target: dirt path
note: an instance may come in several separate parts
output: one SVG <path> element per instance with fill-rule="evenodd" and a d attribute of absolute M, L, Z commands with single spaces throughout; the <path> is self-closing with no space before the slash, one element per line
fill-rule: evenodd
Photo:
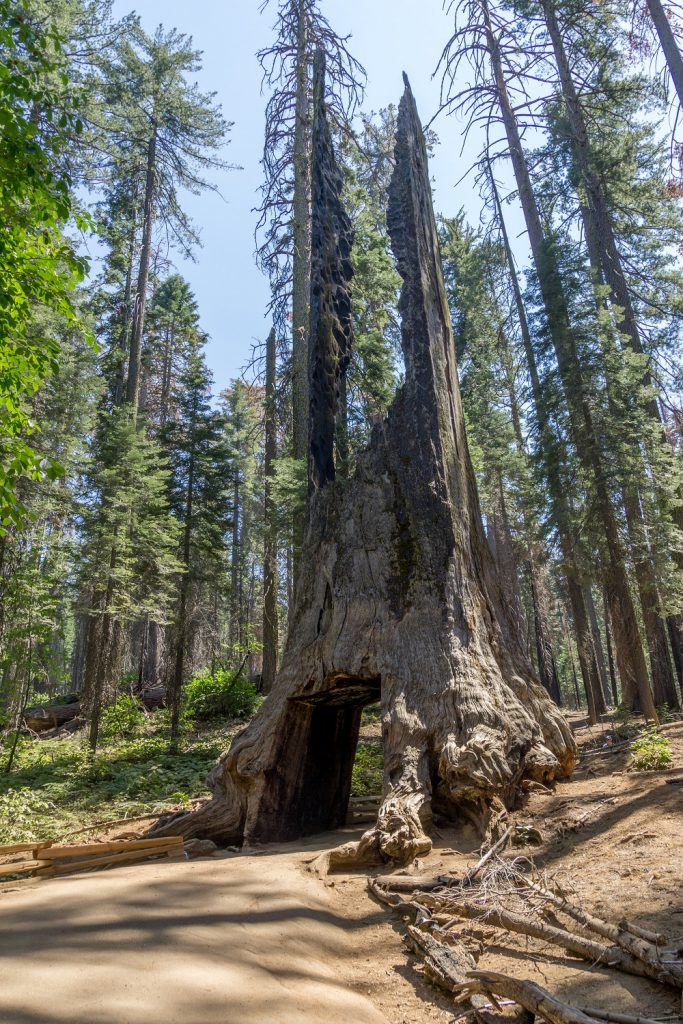
<path fill-rule="evenodd" d="M 384 915 L 369 902 L 363 915 L 342 915 L 328 897 L 329 889 L 300 869 L 301 853 L 286 852 L 256 856 L 238 856 L 189 862 L 159 862 L 43 883 L 2 896 L 0 1020 L 4 1024 L 224 1024 L 338 1024 L 386 1024 L 386 1017 L 353 984 L 354 966 L 368 942 L 368 933 L 382 925 Z"/>
<path fill-rule="evenodd" d="M 305 871 L 305 864 L 320 849 L 350 836 L 326 835 L 305 843 L 188 862 L 160 862 L 44 882 L 0 894 L 0 1024 L 280 1024 L 446 1024 L 454 1019 L 453 1003 L 422 981 L 417 961 L 406 954 L 397 921 L 368 897 L 364 875 L 336 875 L 323 882 Z M 683 770 L 683 723 L 671 733 L 676 769 L 665 773 L 622 774 L 628 751 L 605 749 L 606 729 L 579 729 L 581 742 L 594 747 L 572 779 L 549 794 L 533 793 L 513 817 L 537 831 L 536 844 L 507 853 L 528 856 L 575 893 L 585 907 L 616 921 L 621 915 L 674 936 L 683 933 L 681 855 L 683 786 L 667 784 Z M 679 995 L 654 983 L 559 956 L 556 949 L 475 924 L 460 928 L 460 936 L 485 967 L 536 980 L 572 1003 L 663 1017 L 678 1012 Z M 459 876 L 477 858 L 480 839 L 469 826 L 437 832 L 435 850 L 416 870 Z"/>

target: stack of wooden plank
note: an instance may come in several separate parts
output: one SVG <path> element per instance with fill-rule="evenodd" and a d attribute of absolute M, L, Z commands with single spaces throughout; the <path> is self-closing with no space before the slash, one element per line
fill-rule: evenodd
<path fill-rule="evenodd" d="M 184 856 L 183 839 L 180 835 L 161 838 L 111 841 L 66 845 L 51 841 L 0 845 L 0 876 L 25 875 L 29 877 L 46 878 L 73 872 L 110 867 L 120 864 L 146 860 L 155 857 L 177 858 Z M 11 859 L 20 854 L 31 854 L 30 858 Z"/>

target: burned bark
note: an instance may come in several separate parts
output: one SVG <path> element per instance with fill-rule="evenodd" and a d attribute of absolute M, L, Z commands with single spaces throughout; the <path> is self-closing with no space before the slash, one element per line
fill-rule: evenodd
<path fill-rule="evenodd" d="M 403 285 L 400 302 L 406 380 L 385 421 L 375 426 L 368 448 L 358 457 L 350 480 L 333 479 L 329 469 L 330 406 L 342 369 L 349 324 L 336 324 L 348 279 L 343 218 L 336 216 L 335 188 L 321 196 L 329 210 L 314 213 L 326 237 L 315 235 L 314 286 L 321 299 L 314 303 L 312 366 L 325 366 L 325 374 L 310 373 L 311 390 L 327 388 L 325 395 L 311 395 L 311 418 L 325 408 L 325 445 L 310 456 L 314 483 L 286 650 L 271 695 L 210 773 L 213 800 L 192 815 L 166 823 L 157 832 L 205 835 L 230 843 L 284 840 L 344 824 L 362 707 L 380 699 L 385 760 L 383 795 L 376 824 L 357 842 L 333 852 L 329 863 L 366 863 L 374 859 L 407 861 L 431 848 L 428 832 L 433 811 L 452 817 L 464 812 L 486 824 L 494 806 L 514 801 L 525 776 L 547 782 L 571 771 L 576 750 L 566 722 L 535 677 L 511 618 L 484 534 L 467 442 L 432 202 L 425 143 L 407 79 L 397 124 L 396 165 L 391 186 L 388 226 Z M 313 149 L 316 180 L 337 181 L 328 133 L 316 130 Z M 325 115 L 319 99 L 316 122 Z"/>

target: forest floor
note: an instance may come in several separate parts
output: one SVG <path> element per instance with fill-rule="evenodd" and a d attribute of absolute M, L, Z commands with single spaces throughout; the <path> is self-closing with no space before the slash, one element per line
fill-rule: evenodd
<path fill-rule="evenodd" d="M 348 832 L 189 862 L 158 861 L 105 872 L 36 882 L 0 893 L 0 955 L 4 962 L 0 1010 L 1 1024 L 248 1024 L 421 1024 L 453 1021 L 458 1011 L 451 999 L 424 982 L 418 961 L 402 946 L 400 922 L 368 896 L 365 874 L 336 874 L 323 881 L 306 871 L 314 853 L 354 834 Z M 564 886 L 584 908 L 615 922 L 624 917 L 674 937 L 683 935 L 682 786 L 668 783 L 683 771 L 683 721 L 666 727 L 674 755 L 673 768 L 657 772 L 627 772 L 629 746 L 609 745 L 610 725 L 589 729 L 575 717 L 574 724 L 583 755 L 574 776 L 550 794 L 533 793 L 513 816 L 519 836 L 537 840 L 505 854 L 527 856 Z M 569 958 L 556 948 L 477 923 L 463 925 L 460 932 L 472 951 L 481 950 L 479 966 L 534 980 L 570 1003 L 673 1020 L 680 1010 L 680 993 L 651 982 Z M 449 873 L 458 876 L 478 858 L 479 840 L 470 826 L 437 831 L 433 853 L 417 866 L 417 874 Z"/>

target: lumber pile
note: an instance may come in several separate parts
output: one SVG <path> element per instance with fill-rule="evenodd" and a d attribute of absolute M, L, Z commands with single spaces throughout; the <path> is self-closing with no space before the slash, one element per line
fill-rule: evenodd
<path fill-rule="evenodd" d="M 0 879 L 9 876 L 24 876 L 28 878 L 48 878 L 74 872 L 112 867 L 124 863 L 137 862 L 159 857 L 176 858 L 184 856 L 184 845 L 182 836 L 161 838 L 150 838 L 138 840 L 123 840 L 63 845 L 57 842 L 31 842 L 0 845 Z"/>
<path fill-rule="evenodd" d="M 605 1020 L 628 1024 L 655 1024 L 646 1018 L 603 1011 L 597 1008 L 570 1006 L 531 981 L 479 969 L 469 945 L 468 930 L 461 927 L 464 922 L 478 921 L 489 930 L 523 935 L 557 947 L 556 955 L 579 957 L 597 967 L 615 969 L 683 990 L 683 950 L 666 937 L 625 920 L 610 923 L 574 903 L 561 888 L 518 867 L 519 861 L 506 861 L 496 855 L 513 830 L 508 829 L 501 840 L 461 879 L 443 876 L 424 880 L 399 875 L 368 879 L 369 890 L 376 899 L 399 914 L 406 928 L 405 943 L 420 957 L 425 975 L 438 987 L 450 993 L 456 1003 L 466 1005 L 462 1017 L 472 1017 L 481 1024 L 492 1024 L 502 1004 L 515 1003 L 528 1015 L 541 1017 L 550 1024 L 588 1024 L 592 1021 Z M 483 953 L 480 943 L 476 952 L 478 957 Z"/>

